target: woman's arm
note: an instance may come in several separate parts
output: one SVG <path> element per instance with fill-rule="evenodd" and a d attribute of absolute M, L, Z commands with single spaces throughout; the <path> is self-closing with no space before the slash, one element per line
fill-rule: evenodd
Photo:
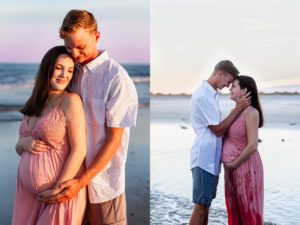
<path fill-rule="evenodd" d="M 225 163 L 225 165 L 223 165 L 229 169 L 234 169 L 238 167 L 244 162 L 257 150 L 258 140 L 258 134 L 259 118 L 259 114 L 257 110 L 251 110 L 245 115 L 246 119 L 246 127 L 248 144 L 238 157 L 232 162 L 230 163 Z"/>
<path fill-rule="evenodd" d="M 23 145 L 22 147 L 22 142 L 19 140 L 22 138 L 19 138 L 19 139 L 15 146 L 16 151 L 19 156 L 21 156 L 24 150 Z"/>
<path fill-rule="evenodd" d="M 15 147 L 17 154 L 21 156 L 24 151 L 27 151 L 32 154 L 39 154 L 41 153 L 49 150 L 49 146 L 44 142 L 40 140 L 35 139 L 31 136 L 26 136 L 28 137 L 20 137 Z"/>
<path fill-rule="evenodd" d="M 67 159 L 64 166 L 60 176 L 55 186 L 56 187 L 61 183 L 68 180 L 73 179 L 79 170 L 81 166 L 86 155 L 86 131 L 84 111 L 82 102 L 80 98 L 77 94 L 71 93 L 66 96 L 61 105 L 64 112 L 67 120 L 68 132 L 68 138 L 71 150 L 70 154 Z"/>

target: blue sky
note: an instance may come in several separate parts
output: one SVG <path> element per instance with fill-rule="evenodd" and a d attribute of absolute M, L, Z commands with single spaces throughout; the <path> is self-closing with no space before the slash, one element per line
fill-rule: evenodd
<path fill-rule="evenodd" d="M 26 1 L 14 0 L 6 1 L 0 0 L 0 23 L 2 30 L 0 46 L 1 52 L 6 54 L 0 54 L 0 62 L 39 62 L 44 53 L 53 46 L 63 44 L 58 35 L 58 30 L 64 17 L 68 11 L 75 8 L 80 9 L 85 9 L 93 13 L 98 22 L 99 29 L 102 35 L 102 38 L 99 44 L 99 48 L 108 50 L 111 56 L 122 63 L 149 63 L 150 53 L 150 41 L 149 36 L 150 22 L 149 1 L 142 0 L 120 0 L 84 1 L 74 0 L 69 2 L 56 0 L 52 1 L 42 1 L 32 0 Z"/>

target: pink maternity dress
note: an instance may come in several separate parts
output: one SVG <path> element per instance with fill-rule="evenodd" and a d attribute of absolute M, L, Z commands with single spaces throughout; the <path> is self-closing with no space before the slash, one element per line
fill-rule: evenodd
<path fill-rule="evenodd" d="M 48 143 L 51 149 L 43 153 L 36 155 L 31 154 L 25 151 L 21 154 L 17 178 L 17 187 L 15 196 L 12 225 L 80 225 L 84 215 L 86 200 L 86 191 L 84 188 L 74 197 L 71 200 L 60 203 L 46 204 L 41 202 L 36 199 L 37 194 L 54 186 L 59 177 L 67 158 L 70 153 L 70 146 L 68 140 L 68 136 L 66 119 L 62 110 L 58 105 L 54 107 L 38 121 L 33 129 L 29 129 L 28 122 L 29 117 L 25 116 L 21 124 L 19 132 L 20 137 L 30 136 Z M 81 173 L 83 168 L 78 172 Z M 62 96 L 59 102 L 61 102 Z"/>
<path fill-rule="evenodd" d="M 263 225 L 263 191 L 264 187 L 263 182 L 263 168 L 261 159 L 258 151 L 256 150 L 246 161 L 233 171 L 229 172 L 225 171 L 225 197 L 228 216 L 228 225 Z M 226 137 L 223 142 L 222 161 L 225 162 L 232 162 L 244 150 L 247 145 L 247 135 L 245 115 L 249 110 L 255 110 L 252 106 L 248 106 L 233 123 L 229 129 Z"/>

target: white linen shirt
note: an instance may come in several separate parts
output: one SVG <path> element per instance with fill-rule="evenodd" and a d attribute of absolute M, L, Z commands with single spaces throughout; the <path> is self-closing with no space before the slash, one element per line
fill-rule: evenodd
<path fill-rule="evenodd" d="M 191 122 L 196 136 L 193 143 L 191 150 L 190 161 L 191 165 L 191 169 L 198 166 L 203 169 L 212 174 L 217 175 L 220 173 L 220 161 L 222 146 L 222 138 L 217 136 L 209 129 L 208 125 L 218 125 L 221 120 L 221 115 L 219 109 L 217 92 L 207 81 L 203 81 L 199 88 L 193 93 L 190 103 L 190 110 Z"/>
<path fill-rule="evenodd" d="M 87 131 L 87 153 L 85 162 L 87 167 L 91 164 L 94 158 L 104 143 L 106 138 L 106 131 L 105 126 L 109 127 L 124 128 L 124 131 L 120 147 L 115 154 L 111 161 L 107 164 L 103 170 L 96 175 L 88 186 L 89 199 L 91 203 L 99 203 L 108 201 L 113 199 L 125 192 L 125 165 L 127 154 L 129 139 L 129 126 L 135 126 L 137 114 L 138 102 L 136 89 L 133 82 L 123 67 L 118 64 L 117 62 L 110 58 L 107 52 L 103 51 L 99 56 L 92 61 L 82 67 L 78 66 L 80 72 L 76 73 L 78 81 L 75 90 L 81 97 L 83 102 L 85 114 Z"/>

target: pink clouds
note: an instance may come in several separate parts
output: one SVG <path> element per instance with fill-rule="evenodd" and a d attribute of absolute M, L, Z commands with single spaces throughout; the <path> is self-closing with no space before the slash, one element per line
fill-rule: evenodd
<path fill-rule="evenodd" d="M 38 24 L 25 24 L 5 25 L 2 29 L 6 31 L 1 38 L 0 48 L 2 53 L 0 56 L 0 62 L 27 63 L 38 63 L 44 54 L 51 46 L 64 44 L 58 36 L 58 29 L 60 25 L 51 23 L 42 25 Z M 104 48 L 108 50 L 111 56 L 121 63 L 149 63 L 150 59 L 150 38 L 149 25 L 145 21 L 141 22 L 129 21 L 101 21 L 99 25 L 102 36 L 99 46 L 101 49 Z"/>

